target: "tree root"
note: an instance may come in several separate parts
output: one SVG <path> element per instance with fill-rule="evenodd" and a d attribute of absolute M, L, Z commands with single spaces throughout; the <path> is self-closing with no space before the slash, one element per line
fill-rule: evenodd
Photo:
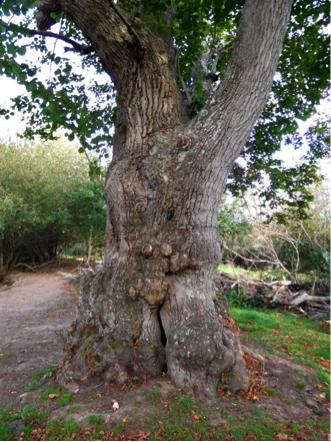
<path fill-rule="evenodd" d="M 257 361 L 262 364 L 266 363 L 265 362 L 265 358 L 262 356 L 254 352 L 254 351 L 243 345 L 241 345 L 241 350 L 242 348 L 243 353 L 249 356 Z"/>

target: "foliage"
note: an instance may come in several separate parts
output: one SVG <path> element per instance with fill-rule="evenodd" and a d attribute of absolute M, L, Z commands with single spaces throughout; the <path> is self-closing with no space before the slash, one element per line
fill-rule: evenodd
<path fill-rule="evenodd" d="M 217 221 L 218 223 L 218 231 L 220 235 L 227 243 L 231 243 L 241 236 L 248 234 L 251 228 L 250 221 L 241 206 L 240 202 L 236 200 L 231 203 L 227 203 L 225 198 L 224 198 L 218 213 Z"/>
<path fill-rule="evenodd" d="M 284 142 L 297 148 L 304 142 L 297 134 L 297 119 L 305 120 L 314 114 L 316 105 L 327 94 L 329 71 L 329 45 L 325 30 L 328 24 L 329 6 L 327 0 L 294 0 L 291 18 L 269 100 L 243 152 L 245 166 L 236 163 L 232 171 L 229 188 L 236 196 L 245 191 L 267 174 L 271 185 L 263 195 L 265 202 L 275 207 L 286 202 L 297 209 L 300 216 L 304 216 L 312 196 L 305 188 L 317 180 L 316 159 L 326 154 L 322 146 L 326 137 L 325 125 L 317 122 L 314 129 L 308 130 L 309 151 L 303 164 L 298 168 L 284 168 L 281 162 L 272 156 Z M 67 51 L 60 51 L 61 44 L 48 45 L 43 36 L 29 35 L 28 29 L 32 29 L 35 21 L 35 1 L 28 0 L 18 3 L 11 0 L 5 0 L 1 2 L 0 37 L 0 73 L 14 79 L 26 87 L 27 94 L 22 94 L 14 100 L 14 107 L 25 114 L 29 122 L 25 135 L 30 138 L 37 134 L 46 139 L 53 139 L 58 128 L 64 128 L 70 140 L 77 136 L 83 148 L 94 149 L 100 155 L 108 155 L 113 142 L 112 128 L 115 122 L 120 100 L 112 84 L 95 74 L 102 74 L 102 68 L 94 52 L 82 56 L 81 65 L 86 73 L 90 68 L 93 80 L 86 82 L 81 70 L 76 72 Z M 220 80 L 215 83 L 215 88 L 222 81 L 236 33 L 244 1 L 192 0 L 189 9 L 183 0 L 141 0 L 122 0 L 121 9 L 145 30 L 152 30 L 162 36 L 167 33 L 173 38 L 179 57 L 178 68 L 186 88 L 178 81 L 180 88 L 188 90 L 193 98 L 194 108 L 193 116 L 203 106 L 205 98 L 202 92 L 202 68 L 200 60 L 203 51 L 216 48 L 221 44 L 229 44 L 218 61 L 217 72 Z M 68 18 L 54 13 L 53 18 L 61 35 L 73 39 L 80 45 L 89 45 L 81 33 Z M 171 5 L 175 13 L 173 22 L 169 23 L 165 18 L 165 13 Z M 48 82 L 42 80 L 41 65 L 48 66 L 50 73 Z M 34 51 L 38 56 L 37 61 L 25 55 Z M 2 114 L 9 118 L 11 114 L 11 109 L 3 109 Z"/>
<path fill-rule="evenodd" d="M 104 239 L 105 223 L 105 204 L 102 193 L 95 181 L 88 176 L 88 168 L 81 157 L 77 154 L 76 150 L 58 142 L 45 145 L 39 144 L 2 144 L 0 152 L 1 173 L 0 180 L 0 234 L 2 249 L 3 268 L 0 273 L 7 271 L 20 262 L 27 263 L 31 265 L 38 264 L 54 259 L 63 248 L 73 242 L 88 240 L 89 232 L 93 230 L 96 244 Z"/>

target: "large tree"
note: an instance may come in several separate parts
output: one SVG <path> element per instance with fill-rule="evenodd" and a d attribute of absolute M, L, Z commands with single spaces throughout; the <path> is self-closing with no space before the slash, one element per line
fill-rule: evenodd
<path fill-rule="evenodd" d="M 246 159 L 260 170 L 266 165 L 280 183 L 272 153 L 284 135 L 294 134 L 296 127 L 294 117 L 308 117 L 326 85 L 324 62 L 324 38 L 317 30 L 325 21 L 325 3 L 316 1 L 296 1 L 278 76 L 270 93 L 292 8 L 292 0 L 185 1 L 103 0 L 41 0 L 37 5 L 37 31 L 31 28 L 33 0 L 18 5 L 8 0 L 1 7 L 6 14 L 26 18 L 20 23 L 14 20 L 1 21 L 3 51 L 2 72 L 26 85 L 30 95 L 16 98 L 16 107 L 31 116 L 27 136 L 36 133 L 49 139 L 58 127 L 66 128 L 71 139 L 75 134 L 82 144 L 82 150 L 94 146 L 101 152 L 111 138 L 113 145 L 113 155 L 104 188 L 108 206 L 106 257 L 102 269 L 86 277 L 82 283 L 76 323 L 71 328 L 71 357 L 64 370 L 67 378 L 85 378 L 91 374 L 100 375 L 110 382 L 124 383 L 128 376 L 154 376 L 166 371 L 182 388 L 214 396 L 221 381 L 233 390 L 247 388 L 249 380 L 237 337 L 229 327 L 221 307 L 214 298 L 214 277 L 221 258 L 221 246 L 217 231 L 217 212 L 228 176 L 237 158 L 245 148 Z M 97 69 L 110 75 L 112 85 L 92 83 L 90 87 L 96 98 L 92 106 L 86 90 L 80 83 L 82 75 L 72 71 L 69 61 L 48 50 L 43 40 L 35 39 L 32 46 L 42 51 L 43 61 L 52 61 L 57 67 L 54 76 L 44 86 L 36 77 L 38 68 L 20 62 L 16 55 L 25 53 L 25 46 L 19 45 L 19 38 L 36 35 L 63 40 L 69 46 L 64 50 L 76 52 L 85 58 L 85 67 L 98 62 Z M 318 63 L 313 70 L 302 59 L 301 53 L 306 40 L 314 45 L 312 51 Z M 247 177 L 238 166 L 232 175 L 247 184 Z M 60 23 L 60 36 L 48 30 L 54 23 Z M 253 128 L 269 97 L 268 104 L 248 143 Z M 112 95 L 116 95 L 116 105 L 110 105 Z M 114 136 L 109 131 L 113 123 L 115 130 Z M 307 25 L 310 35 L 303 30 Z"/>

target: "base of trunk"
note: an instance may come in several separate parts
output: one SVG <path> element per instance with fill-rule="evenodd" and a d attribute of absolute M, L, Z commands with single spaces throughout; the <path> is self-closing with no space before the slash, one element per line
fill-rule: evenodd
<path fill-rule="evenodd" d="M 227 308 L 215 298 L 208 307 L 198 299 L 181 298 L 184 302 L 180 307 L 171 296 L 160 306 L 151 306 L 144 298 L 132 299 L 131 294 L 124 293 L 119 283 L 115 287 L 110 284 L 110 279 L 102 269 L 95 273 L 90 272 L 81 278 L 77 317 L 75 321 L 68 329 L 67 341 L 70 355 L 63 367 L 62 372 L 64 383 L 86 380 L 93 375 L 102 378 L 105 382 L 123 385 L 131 377 L 138 377 L 142 379 L 159 376 L 165 372 L 175 381 L 176 385 L 191 393 L 215 398 L 219 386 L 225 385 L 232 391 L 247 389 L 249 381 L 237 334 L 231 328 Z"/>

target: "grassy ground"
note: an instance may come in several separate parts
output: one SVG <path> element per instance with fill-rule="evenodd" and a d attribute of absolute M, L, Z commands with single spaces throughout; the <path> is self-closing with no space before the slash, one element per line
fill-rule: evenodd
<path fill-rule="evenodd" d="M 247 270 L 243 268 L 228 264 L 221 264 L 218 268 L 218 272 L 221 273 L 223 272 L 235 277 L 241 277 L 249 279 L 253 279 L 263 281 L 273 281 L 285 279 L 286 280 L 291 280 L 288 274 L 284 272 L 275 270 L 272 266 L 265 267 L 263 270 Z M 308 283 L 313 284 L 315 279 L 317 275 L 313 274 L 301 273 L 298 276 L 298 281 L 301 283 Z"/>
<path fill-rule="evenodd" d="M 268 358 L 287 358 L 293 372 L 290 384 L 284 386 L 289 379 L 282 379 L 280 374 L 278 384 L 268 383 L 268 377 L 264 376 L 264 386 L 251 395 L 232 394 L 223 391 L 214 403 L 200 401 L 184 395 L 165 378 L 144 384 L 138 381 L 122 392 L 120 417 L 117 423 L 107 421 L 112 405 L 105 399 L 121 392 L 92 390 L 93 395 L 87 400 L 76 403 L 77 398 L 59 386 L 54 376 L 54 366 L 34 375 L 24 391 L 33 395 L 33 403 L 25 399 L 17 409 L 0 408 L 0 440 L 326 440 L 329 429 L 329 419 L 325 411 L 328 406 L 329 388 L 329 336 L 318 331 L 319 323 L 306 320 L 299 320 L 292 316 L 274 311 L 232 308 L 231 313 L 241 328 L 245 340 L 254 344 L 254 348 Z M 310 383 L 320 396 L 318 408 L 304 411 L 302 403 L 312 390 L 307 389 Z M 123 412 L 125 400 L 130 405 Z M 278 369 L 277 360 L 274 366 Z"/>
<path fill-rule="evenodd" d="M 266 310 L 230 308 L 230 312 L 238 324 L 240 324 L 241 331 L 246 332 L 248 338 L 263 345 L 264 349 L 261 353 L 268 355 L 289 356 L 294 363 L 308 367 L 314 368 L 315 372 L 314 376 L 316 380 L 326 384 L 321 387 L 329 399 L 330 397 L 330 336 L 319 331 L 320 327 L 320 322 L 303 318 L 299 319 L 293 315 L 281 313 L 275 310 Z"/>
<path fill-rule="evenodd" d="M 249 279 L 261 280 L 265 281 L 280 280 L 283 278 L 288 279 L 288 275 L 285 273 L 280 271 L 276 272 L 272 267 L 267 267 L 262 270 L 247 270 L 243 268 L 228 264 L 220 264 L 218 268 L 218 272 L 221 273 L 221 272 L 226 273 L 232 276 L 239 277 L 243 277 Z"/>

